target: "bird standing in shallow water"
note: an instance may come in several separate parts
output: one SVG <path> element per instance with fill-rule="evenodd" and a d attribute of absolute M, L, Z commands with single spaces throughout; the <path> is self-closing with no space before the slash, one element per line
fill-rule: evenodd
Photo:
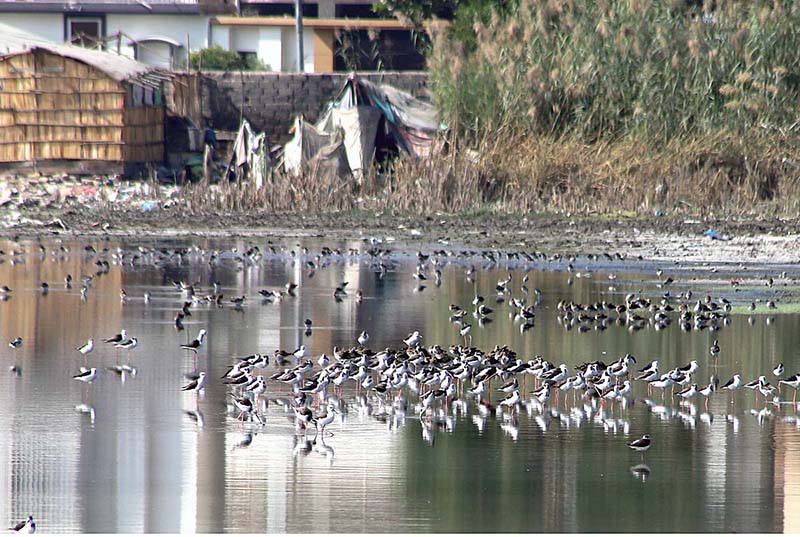
<path fill-rule="evenodd" d="M 36 525 L 33 519 L 32 515 L 29 515 L 26 520 L 20 522 L 14 526 L 9 528 L 8 529 L 18 533 L 26 533 L 31 534 L 35 533 L 36 529 Z"/>
<path fill-rule="evenodd" d="M 193 391 L 198 392 L 203 389 L 205 384 L 206 378 L 206 372 L 200 372 L 198 378 L 181 387 L 181 391 Z"/>
<path fill-rule="evenodd" d="M 128 360 L 130 360 L 131 352 L 134 348 L 138 346 L 138 338 L 132 337 L 116 344 L 115 345 L 116 348 L 123 349 L 128 351 Z"/>
<path fill-rule="evenodd" d="M 737 391 L 743 384 L 740 374 L 734 374 L 733 377 L 720 388 L 722 390 L 726 390 L 730 392 Z M 732 406 L 734 401 L 732 397 L 731 398 L 730 402 Z"/>
<path fill-rule="evenodd" d="M 85 355 L 93 351 L 94 347 L 94 342 L 93 338 L 90 338 L 86 343 L 80 346 L 76 347 L 76 350 L 83 355 Z"/>
<path fill-rule="evenodd" d="M 409 347 L 416 347 L 420 343 L 422 338 L 419 331 L 414 331 L 413 333 L 409 334 L 409 336 L 402 341 Z"/>
<path fill-rule="evenodd" d="M 82 371 L 78 374 L 73 376 L 74 379 L 87 383 L 91 383 L 96 379 L 97 375 L 97 368 L 92 368 L 88 369 L 82 368 Z"/>
<path fill-rule="evenodd" d="M 105 338 L 102 342 L 115 345 L 127 340 L 127 331 L 123 328 L 119 333 L 109 338 Z"/>
<path fill-rule="evenodd" d="M 325 427 L 333 422 L 335 418 L 337 412 L 333 404 L 328 404 L 325 413 L 316 417 L 311 420 L 315 425 L 319 433 L 321 433 L 324 438 L 325 431 Z"/>
<path fill-rule="evenodd" d="M 249 398 L 245 397 L 239 397 L 233 393 L 229 393 L 230 396 L 233 397 L 235 407 L 240 410 L 237 420 L 242 419 L 245 415 L 249 415 L 253 410 L 253 406 L 252 402 Z"/>
<path fill-rule="evenodd" d="M 201 329 L 198 334 L 198 337 L 189 343 L 180 345 L 180 348 L 194 352 L 196 354 L 198 350 L 202 345 L 207 332 L 205 329 Z"/>
<path fill-rule="evenodd" d="M 369 335 L 366 331 L 362 331 L 358 337 L 357 340 L 360 346 L 364 347 L 369 340 Z"/>
<path fill-rule="evenodd" d="M 651 437 L 647 433 L 640 438 L 632 441 L 627 444 L 629 448 L 635 451 L 641 452 L 643 457 L 644 452 L 650 449 L 652 445 Z"/>
<path fill-rule="evenodd" d="M 793 404 L 796 403 L 796 399 L 797 391 L 798 387 L 800 387 L 800 374 L 796 374 L 792 376 L 785 379 L 779 380 L 778 385 L 779 389 L 781 384 L 785 384 L 795 389 L 795 393 L 793 399 Z"/>
<path fill-rule="evenodd" d="M 716 360 L 720 353 L 720 348 L 718 340 L 715 339 L 709 350 L 709 354 Z"/>

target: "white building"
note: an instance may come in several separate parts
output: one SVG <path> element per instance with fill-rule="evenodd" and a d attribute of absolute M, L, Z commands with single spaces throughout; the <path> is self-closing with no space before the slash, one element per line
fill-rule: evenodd
<path fill-rule="evenodd" d="M 252 17 L 218 16 L 211 19 L 211 45 L 218 45 L 224 49 L 242 54 L 254 54 L 270 71 L 295 71 L 297 55 L 295 19 L 290 17 L 272 17 L 266 16 Z M 309 73 L 334 72 L 334 61 L 336 50 L 335 36 L 337 31 L 370 31 L 409 34 L 410 26 L 393 19 L 363 19 L 315 18 L 303 17 L 303 41 L 304 71 Z"/>
<path fill-rule="evenodd" d="M 189 52 L 217 45 L 245 56 L 254 55 L 271 71 L 296 71 L 297 51 L 295 23 L 293 2 L 279 3 L 269 0 L 0 0 L 0 22 L 56 43 L 71 42 L 119 53 L 147 64 L 169 69 L 185 68 Z M 335 70 L 375 69 L 375 66 L 358 67 L 335 65 L 340 50 L 336 36 L 349 33 L 369 34 L 385 47 L 384 55 L 397 65 L 383 65 L 390 70 L 414 70 L 422 68 L 422 55 L 412 50 L 410 26 L 395 20 L 359 16 L 370 12 L 371 0 L 321 0 L 317 2 L 303 2 L 304 23 L 304 71 L 309 72 L 331 72 Z M 246 13 L 258 13 L 258 16 L 238 16 Z"/>
<path fill-rule="evenodd" d="M 236 12 L 235 0 L 84 0 L 70 2 L 47 0 L 27 0 L 23 2 L 12 0 L 0 0 L 0 19 L 4 23 L 54 42 L 72 42 L 101 47 L 109 51 L 116 51 L 145 63 L 166 68 L 170 68 L 185 65 L 187 52 L 209 47 L 210 20 L 215 14 Z"/>

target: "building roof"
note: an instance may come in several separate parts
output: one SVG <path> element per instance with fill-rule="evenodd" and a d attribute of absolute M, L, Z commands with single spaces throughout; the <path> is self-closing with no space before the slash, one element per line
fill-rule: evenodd
<path fill-rule="evenodd" d="M 51 53 L 81 62 L 96 68 L 117 81 L 130 81 L 145 85 L 157 86 L 161 80 L 167 78 L 166 74 L 158 69 L 127 57 L 97 50 L 93 50 L 69 44 L 61 44 L 55 43 L 5 24 L 0 23 L 0 59 L 10 56 L 27 53 L 36 50 L 45 50 Z"/>
<path fill-rule="evenodd" d="M 309 18 L 303 17 L 303 27 L 312 28 L 343 29 L 359 30 L 364 29 L 393 30 L 407 30 L 412 28 L 413 26 L 394 19 L 358 19 L 336 18 Z M 295 19 L 291 17 L 252 17 L 218 16 L 211 21 L 218 25 L 241 26 L 260 26 L 295 27 Z"/>

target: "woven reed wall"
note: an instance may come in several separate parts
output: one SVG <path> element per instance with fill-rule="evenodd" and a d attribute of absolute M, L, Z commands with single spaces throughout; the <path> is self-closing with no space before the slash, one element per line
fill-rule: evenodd
<path fill-rule="evenodd" d="M 203 76 L 199 73 L 192 73 L 188 74 L 173 72 L 171 83 L 166 85 L 165 94 L 167 106 L 171 115 L 191 118 L 196 127 L 202 129 L 205 127 L 205 122 L 202 109 L 202 98 Z"/>
<path fill-rule="evenodd" d="M 99 70 L 80 62 L 44 51 L 38 51 L 0 58 L 0 162 L 16 162 L 69 159 L 138 162 L 163 161 L 164 127 L 163 106 L 146 106 L 132 107 L 127 86 L 112 79 Z"/>

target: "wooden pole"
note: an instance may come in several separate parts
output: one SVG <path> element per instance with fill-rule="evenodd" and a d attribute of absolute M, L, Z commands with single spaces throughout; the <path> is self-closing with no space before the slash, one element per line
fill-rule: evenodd
<path fill-rule="evenodd" d="M 210 151 L 210 147 L 208 144 L 204 144 L 203 169 L 203 178 L 207 186 L 210 184 L 210 156 L 211 158 Z"/>

